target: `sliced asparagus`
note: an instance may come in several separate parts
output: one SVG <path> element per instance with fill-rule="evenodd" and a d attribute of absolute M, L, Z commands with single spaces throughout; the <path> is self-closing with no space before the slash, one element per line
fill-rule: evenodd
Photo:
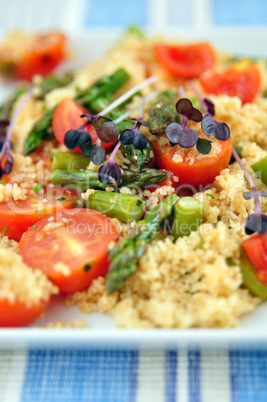
<path fill-rule="evenodd" d="M 109 294 L 121 288 L 125 285 L 126 280 L 132 276 L 136 270 L 138 260 L 143 254 L 151 238 L 156 235 L 158 230 L 164 223 L 168 219 L 172 216 L 175 205 L 179 198 L 177 195 L 173 194 L 167 197 L 146 215 L 144 219 L 138 222 L 136 228 L 134 235 L 130 238 L 125 238 L 119 241 L 113 249 L 109 253 L 109 258 L 111 262 L 106 279 L 106 287 Z"/>

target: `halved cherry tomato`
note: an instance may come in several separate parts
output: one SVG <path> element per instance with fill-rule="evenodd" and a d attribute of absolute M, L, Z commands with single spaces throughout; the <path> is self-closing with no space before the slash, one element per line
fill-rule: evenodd
<path fill-rule="evenodd" d="M 35 305 L 28 307 L 23 303 L 21 302 L 10 303 L 8 300 L 2 299 L 0 302 L 0 327 L 20 327 L 25 326 L 35 321 L 44 311 L 48 305 L 49 301 L 42 301 Z"/>
<path fill-rule="evenodd" d="M 173 183 L 171 179 L 169 178 L 165 180 L 160 183 L 159 183 L 155 185 L 155 184 L 151 186 L 148 185 L 146 188 L 151 192 L 153 192 L 157 190 L 157 189 L 162 187 L 165 186 L 173 186 Z"/>
<path fill-rule="evenodd" d="M 262 237 L 259 233 L 250 237 L 243 242 L 242 246 L 248 258 L 257 270 L 257 277 L 263 284 L 267 285 L 267 231 Z"/>
<path fill-rule="evenodd" d="M 16 42 L 16 37 L 10 46 L 11 41 L 3 44 L 2 48 L 0 48 L 0 71 L 16 78 L 30 80 L 36 74 L 46 75 L 55 69 L 56 66 L 64 59 L 66 52 L 66 37 L 63 33 L 57 32 L 52 32 L 44 34 L 26 35 L 22 33 L 15 33 L 20 36 L 18 44 Z"/>
<path fill-rule="evenodd" d="M 30 227 L 43 218 L 57 211 L 70 208 L 76 204 L 77 198 L 77 194 L 75 190 L 57 188 L 48 186 L 43 194 L 28 194 L 27 199 L 15 201 L 11 198 L 6 202 L 0 203 L 0 231 L 5 233 L 9 238 L 19 241 L 23 233 Z"/>
<path fill-rule="evenodd" d="M 171 145 L 167 144 L 163 146 L 158 144 L 157 140 L 153 140 L 152 143 L 155 156 L 155 161 L 159 168 L 171 171 L 175 176 L 179 177 L 179 183 L 173 182 L 174 186 L 185 184 L 196 186 L 211 184 L 215 178 L 223 169 L 227 167 L 231 157 L 232 151 L 232 142 L 231 137 L 225 141 L 220 141 L 214 138 L 212 139 L 213 143 L 213 146 L 220 145 L 221 149 L 214 157 L 211 153 L 203 156 L 192 161 L 192 159 L 187 160 L 185 155 L 182 162 L 174 162 L 173 157 L 178 148 L 178 145 L 172 147 Z"/>
<path fill-rule="evenodd" d="M 201 42 L 200 43 L 175 45 L 160 44 L 154 45 L 154 51 L 157 59 L 166 70 L 176 77 L 186 79 L 197 78 L 205 71 L 214 67 L 216 59 L 214 51 L 209 43 Z"/>
<path fill-rule="evenodd" d="M 62 100 L 56 108 L 52 120 L 52 126 L 55 136 L 60 143 L 64 144 L 64 138 L 67 131 L 71 129 L 75 129 L 80 127 L 87 121 L 85 117 L 83 118 L 79 117 L 84 113 L 89 113 L 86 109 L 76 103 L 76 102 L 69 98 Z M 87 125 L 84 130 L 88 132 L 91 136 L 93 144 L 98 140 L 95 128 L 91 125 Z M 101 145 L 107 150 L 111 148 L 116 142 L 106 143 L 101 142 Z M 83 152 L 77 147 L 72 151 L 77 152 Z"/>
<path fill-rule="evenodd" d="M 74 209 L 76 210 L 61 211 L 38 222 L 35 230 L 28 230 L 23 236 L 18 247 L 25 263 L 33 268 L 38 268 L 42 270 L 54 284 L 58 286 L 61 292 L 68 293 L 86 289 L 95 278 L 99 276 L 105 276 L 109 265 L 107 252 L 110 244 L 116 241 L 116 230 L 111 220 L 104 215 L 94 210 L 86 209 Z M 55 220 L 51 223 L 51 217 Z M 53 228 L 53 222 L 55 223 L 55 227 Z M 64 273 L 64 266 L 66 270 Z"/>
<path fill-rule="evenodd" d="M 261 78 L 259 70 L 257 66 L 249 61 L 242 61 L 221 73 L 212 72 L 208 72 L 201 77 L 200 80 L 203 88 L 207 93 L 216 95 L 223 94 L 230 96 L 238 96 L 241 100 L 243 104 L 253 101 L 260 88 L 261 82 Z"/>

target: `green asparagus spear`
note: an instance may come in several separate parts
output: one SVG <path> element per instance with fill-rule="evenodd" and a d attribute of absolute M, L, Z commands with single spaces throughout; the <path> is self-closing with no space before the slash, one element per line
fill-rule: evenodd
<path fill-rule="evenodd" d="M 108 104 L 110 103 L 110 98 L 112 94 L 128 81 L 129 77 L 128 73 L 123 69 L 119 69 L 111 76 L 104 76 L 89 88 L 82 90 L 78 90 L 75 100 L 80 104 L 88 108 L 92 113 L 96 113 L 102 110 L 103 103 L 101 103 L 104 96 L 107 100 Z M 43 140 L 53 138 L 52 127 L 52 117 L 55 109 L 47 109 L 43 117 L 34 126 L 32 130 L 26 139 L 24 145 L 24 154 L 28 155 L 41 145 Z M 97 100 L 100 98 L 101 105 L 96 106 Z M 92 108 L 90 107 L 92 102 Z"/>
<path fill-rule="evenodd" d="M 177 195 L 173 194 L 167 197 L 146 215 L 144 219 L 138 222 L 135 232 L 132 237 L 121 239 L 109 253 L 109 259 L 111 262 L 106 279 L 106 287 L 109 294 L 121 288 L 125 285 L 126 280 L 132 276 L 136 270 L 138 260 L 143 254 L 149 242 L 157 233 L 158 229 L 162 226 L 165 221 L 171 217 L 176 203 L 179 198 Z"/>
<path fill-rule="evenodd" d="M 204 203 L 191 197 L 182 197 L 176 204 L 174 212 L 174 216 L 172 224 L 172 230 L 171 235 L 176 239 L 183 236 L 188 236 L 192 231 L 196 231 L 201 223 L 203 218 L 204 208 Z"/>
<path fill-rule="evenodd" d="M 52 171 L 59 169 L 66 170 L 67 170 L 78 169 L 76 170 L 82 169 L 86 169 L 88 166 L 90 161 L 87 157 L 80 153 L 76 152 L 68 152 L 54 151 L 56 152 L 51 152 L 52 167 L 51 165 Z"/>
<path fill-rule="evenodd" d="M 31 153 L 41 145 L 43 140 L 53 139 L 52 126 L 52 118 L 54 111 L 54 107 L 53 109 L 49 109 L 45 111 L 44 115 L 41 120 L 37 121 L 34 126 L 32 130 L 26 139 L 24 143 L 24 155 L 27 155 Z"/>
<path fill-rule="evenodd" d="M 84 203 L 85 207 L 96 210 L 106 215 L 111 218 L 116 218 L 124 222 L 129 222 L 137 220 L 141 218 L 144 213 L 145 209 L 145 204 L 143 200 L 135 196 L 118 193 L 95 190 Z"/>
<path fill-rule="evenodd" d="M 263 158 L 251 165 L 252 168 L 255 172 L 260 178 L 263 183 L 267 186 L 267 156 L 266 156 Z"/>
<path fill-rule="evenodd" d="M 64 87 L 71 83 L 73 79 L 73 73 L 69 72 L 68 72 L 63 75 L 60 75 L 50 74 L 45 77 L 42 78 L 35 84 L 35 88 L 39 89 L 38 90 L 38 99 L 43 99 L 45 95 L 54 89 Z"/>
<path fill-rule="evenodd" d="M 149 142 L 148 140 L 147 145 L 144 149 L 141 150 L 136 148 L 133 144 L 129 145 L 122 145 L 121 148 L 122 152 L 127 159 L 136 164 L 138 170 L 144 169 L 142 168 L 149 163 L 153 163 L 154 159 L 154 154 L 152 145 L 150 141 Z"/>
<path fill-rule="evenodd" d="M 108 186 L 101 183 L 98 179 L 98 172 L 91 170 L 85 170 L 83 171 L 71 169 L 65 170 L 61 169 L 57 169 L 52 172 L 51 177 L 51 182 L 56 185 L 77 185 L 78 191 L 85 191 L 89 188 L 98 189 L 104 189 Z M 131 188 L 141 188 L 145 187 L 149 185 L 157 184 L 165 180 L 170 176 L 168 172 L 156 169 L 147 169 L 143 171 L 133 170 L 124 170 L 122 173 L 121 182 L 120 186 L 125 186 Z"/>
<path fill-rule="evenodd" d="M 159 94 L 156 102 L 152 106 L 149 110 L 149 117 L 147 121 L 148 129 L 153 135 L 157 135 L 164 134 L 167 126 L 168 125 L 173 122 L 181 123 L 181 119 L 180 115 L 176 112 L 174 97 L 175 99 L 175 93 L 172 91 L 164 91 Z"/>
<path fill-rule="evenodd" d="M 126 70 L 121 68 L 116 71 L 113 75 L 109 76 L 103 76 L 98 80 L 88 89 L 82 89 L 78 90 L 75 99 L 77 102 L 85 107 L 93 113 L 97 113 L 107 106 L 111 103 L 111 95 L 115 92 L 123 85 L 128 81 L 130 77 Z M 104 99 L 107 99 L 107 103 L 103 103 Z"/>

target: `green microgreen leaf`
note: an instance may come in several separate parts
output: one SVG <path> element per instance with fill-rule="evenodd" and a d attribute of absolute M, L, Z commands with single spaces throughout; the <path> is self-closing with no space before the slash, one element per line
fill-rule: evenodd
<path fill-rule="evenodd" d="M 87 273 L 91 268 L 90 264 L 86 264 L 84 267 L 84 269 Z"/>
<path fill-rule="evenodd" d="M 38 184 L 33 187 L 33 191 L 37 194 L 38 193 L 42 190 L 44 189 L 44 185 L 40 184 Z"/>
<path fill-rule="evenodd" d="M 67 199 L 65 197 L 61 197 L 58 199 L 56 200 L 60 202 L 61 201 L 63 201 Z"/>
<path fill-rule="evenodd" d="M 31 230 L 35 230 L 37 226 L 37 224 L 34 224 L 31 228 Z"/>
<path fill-rule="evenodd" d="M 202 154 L 208 154 L 210 152 L 212 145 L 211 147 L 212 140 L 208 138 L 198 138 L 198 140 L 196 146 L 198 151 Z"/>
<path fill-rule="evenodd" d="M 208 196 L 213 199 L 215 198 L 212 194 L 208 193 L 206 193 L 206 196 Z"/>
<path fill-rule="evenodd" d="M 5 234 L 7 232 L 8 228 L 9 227 L 5 227 L 3 230 L 3 234 Z"/>

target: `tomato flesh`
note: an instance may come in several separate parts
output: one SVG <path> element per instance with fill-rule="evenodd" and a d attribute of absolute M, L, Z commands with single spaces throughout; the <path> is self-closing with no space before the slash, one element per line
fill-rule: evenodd
<path fill-rule="evenodd" d="M 42 315 L 47 306 L 50 301 L 42 301 L 35 305 L 29 307 L 24 304 L 26 303 L 19 302 L 11 303 L 7 300 L 3 299 L 0 299 L 0 327 L 20 327 L 25 326 L 35 321 L 38 317 Z"/>
<path fill-rule="evenodd" d="M 230 96 L 238 96 L 241 100 L 243 104 L 253 101 L 259 90 L 261 85 L 261 78 L 260 73 L 258 67 L 254 64 L 240 63 L 230 68 L 221 73 L 217 73 L 213 72 L 205 74 L 201 77 L 200 81 L 203 88 L 207 93 L 216 95 L 223 94 Z"/>
<path fill-rule="evenodd" d="M 216 59 L 214 51 L 209 43 L 203 42 L 202 43 L 198 43 L 186 45 L 177 45 L 157 44 L 154 48 L 155 55 L 160 64 L 170 73 L 176 77 L 184 79 L 198 78 L 202 73 L 214 67 Z"/>
<path fill-rule="evenodd" d="M 74 209 L 76 210 L 60 211 L 50 217 L 45 218 L 38 222 L 35 230 L 28 230 L 23 236 L 18 247 L 25 263 L 34 269 L 37 268 L 43 271 L 54 284 L 59 287 L 60 291 L 64 293 L 69 293 L 86 289 L 96 277 L 106 275 L 109 264 L 107 252 L 108 248 L 111 243 L 116 241 L 116 230 L 111 220 L 104 215 L 96 211 L 88 209 Z M 53 222 L 59 225 L 52 228 Z M 61 269 L 59 267 L 67 267 L 67 270 Z M 54 219 L 51 224 L 51 217 Z"/>
<path fill-rule="evenodd" d="M 197 186 L 211 184 L 219 173 L 228 166 L 232 152 L 232 142 L 231 137 L 225 141 L 219 141 L 214 138 L 212 139 L 213 143 L 219 143 L 221 147 L 220 152 L 214 156 L 208 154 L 198 159 L 187 161 L 184 156 L 182 162 L 174 162 L 173 157 L 179 146 L 171 146 L 168 144 L 160 147 L 156 139 L 152 141 L 153 149 L 157 166 L 162 169 L 169 170 L 174 174 L 172 175 L 179 177 L 178 183 L 173 180 L 173 186 L 177 187 L 177 185 L 184 184 L 199 187 Z"/>
<path fill-rule="evenodd" d="M 65 57 L 66 53 L 66 36 L 60 32 L 50 32 L 45 34 L 37 34 L 32 37 L 30 41 L 27 39 L 24 45 L 23 39 L 19 47 L 14 49 L 6 47 L 0 50 L 0 67 L 3 72 L 18 79 L 31 80 L 36 73 L 44 76 L 53 71 Z"/>
<path fill-rule="evenodd" d="M 82 126 L 87 120 L 85 117 L 81 118 L 81 114 L 85 113 L 89 113 L 86 109 L 79 105 L 73 100 L 69 98 L 65 98 L 56 108 L 52 120 L 52 125 L 53 131 L 57 140 L 62 144 L 64 144 L 65 133 L 71 129 L 76 129 Z M 83 129 L 91 135 L 93 145 L 98 139 L 98 137 L 95 128 L 89 124 Z M 107 150 L 111 148 L 116 142 L 106 143 L 101 142 L 101 145 Z M 72 151 L 77 152 L 83 152 L 77 147 Z"/>
<path fill-rule="evenodd" d="M 259 234 L 254 235 L 247 239 L 243 242 L 242 246 L 248 258 L 257 270 L 257 276 L 261 282 L 267 285 L 267 232 L 262 236 Z"/>
<path fill-rule="evenodd" d="M 43 194 L 28 194 L 27 199 L 15 201 L 11 198 L 6 202 L 0 203 L 0 231 L 5 233 L 9 238 L 19 241 L 23 233 L 38 221 L 50 214 L 63 209 L 67 209 L 73 207 L 77 201 L 77 194 L 75 190 L 56 188 L 48 186 Z M 43 202 L 44 198 L 47 202 Z"/>

